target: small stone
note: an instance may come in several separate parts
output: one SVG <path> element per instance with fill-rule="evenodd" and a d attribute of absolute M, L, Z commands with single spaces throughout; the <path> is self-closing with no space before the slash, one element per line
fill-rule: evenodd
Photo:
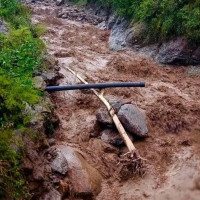
<path fill-rule="evenodd" d="M 124 143 L 123 140 L 118 133 L 118 132 L 111 129 L 107 129 L 103 131 L 102 131 L 101 135 L 101 139 L 105 142 L 113 145 L 119 146 L 123 144 Z"/>
<path fill-rule="evenodd" d="M 100 108 L 97 113 L 96 116 L 98 122 L 103 125 L 109 127 L 113 127 L 113 121 L 108 112 L 106 109 L 107 108 Z"/>
<path fill-rule="evenodd" d="M 48 140 L 49 145 L 52 146 L 56 144 L 56 140 L 53 138 L 52 138 Z"/>
<path fill-rule="evenodd" d="M 98 122 L 103 125 L 107 127 L 112 128 L 114 125 L 112 118 L 111 118 L 109 113 L 107 109 L 105 108 L 100 108 L 97 112 L 96 117 Z M 115 113 L 118 113 L 119 110 L 123 104 L 123 102 L 119 100 L 118 100 L 113 99 L 109 100 L 109 102 L 115 111 Z"/>
<path fill-rule="evenodd" d="M 112 99 L 110 100 L 109 101 L 109 102 L 114 109 L 116 113 L 118 113 L 122 105 L 125 104 L 120 100 Z"/>

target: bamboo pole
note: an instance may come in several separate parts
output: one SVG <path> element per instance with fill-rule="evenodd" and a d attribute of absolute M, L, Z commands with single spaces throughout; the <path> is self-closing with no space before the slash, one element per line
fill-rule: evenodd
<path fill-rule="evenodd" d="M 107 108 L 109 112 L 109 113 L 113 120 L 116 127 L 124 141 L 128 149 L 132 156 L 135 154 L 136 154 L 136 149 L 129 137 L 120 121 L 114 110 L 110 104 L 107 100 L 103 95 L 103 93 L 98 93 L 95 89 L 91 89 L 96 96 L 102 101 Z M 85 84 L 90 84 L 78 74 L 68 67 L 64 67 L 69 71 L 75 76 L 82 82 Z"/>

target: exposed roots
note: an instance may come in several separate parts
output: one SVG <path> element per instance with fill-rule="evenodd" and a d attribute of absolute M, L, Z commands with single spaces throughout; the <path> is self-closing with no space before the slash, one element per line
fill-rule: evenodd
<path fill-rule="evenodd" d="M 136 153 L 132 154 L 130 153 L 128 153 L 120 157 L 119 164 L 118 162 L 119 167 L 118 171 L 118 175 L 121 181 L 122 180 L 126 180 L 134 176 L 139 176 L 143 177 L 145 174 L 147 170 L 147 160 L 141 157 Z"/>

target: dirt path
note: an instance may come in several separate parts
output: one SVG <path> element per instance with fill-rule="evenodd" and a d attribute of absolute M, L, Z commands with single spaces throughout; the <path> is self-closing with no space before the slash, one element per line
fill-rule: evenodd
<path fill-rule="evenodd" d="M 148 84 L 146 88 L 142 88 L 106 89 L 106 97 L 109 99 L 122 99 L 133 103 L 145 111 L 147 117 L 149 130 L 149 137 L 143 141 L 135 141 L 135 144 L 142 156 L 148 159 L 151 166 L 144 178 L 135 177 L 125 182 L 120 182 L 113 178 L 117 167 L 117 161 L 116 157 L 119 152 L 125 152 L 126 148 L 115 149 L 108 153 L 105 150 L 105 143 L 97 138 L 91 138 L 91 134 L 99 133 L 99 128 L 96 123 L 95 111 L 102 106 L 101 102 L 93 95 L 89 93 L 78 91 L 72 91 L 56 93 L 52 94 L 52 100 L 56 108 L 56 111 L 61 121 L 60 128 L 56 135 L 57 143 L 77 147 L 83 151 L 86 155 L 87 161 L 103 175 L 104 181 L 102 191 L 96 199 L 99 200 L 108 200 L 163 199 L 198 200 L 200 195 L 200 89 L 200 76 L 192 76 L 188 74 L 186 68 L 182 67 L 164 67 L 147 58 L 142 57 L 128 51 L 114 52 L 109 50 L 108 43 L 109 31 L 103 31 L 92 25 L 82 23 L 56 17 L 56 12 L 57 8 L 54 3 L 39 3 L 33 5 L 33 19 L 35 23 L 45 24 L 47 28 L 47 33 L 43 38 L 47 45 L 48 52 L 58 60 L 64 78 L 60 80 L 60 84 L 74 84 L 79 82 L 76 78 L 65 69 L 67 65 L 91 82 L 134 81 L 144 81 Z"/>

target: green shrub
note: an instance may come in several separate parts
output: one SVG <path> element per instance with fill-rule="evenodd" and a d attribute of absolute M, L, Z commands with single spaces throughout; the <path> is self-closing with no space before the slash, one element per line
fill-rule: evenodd
<path fill-rule="evenodd" d="M 23 125 L 23 116 L 22 112 L 26 106 L 26 104 L 32 105 L 36 104 L 39 100 L 40 99 L 39 92 L 33 88 L 31 80 L 27 78 L 26 80 L 18 78 L 13 79 L 6 76 L 1 73 L 4 71 L 0 71 L 0 129 L 1 128 L 17 127 L 21 125 Z"/>
<path fill-rule="evenodd" d="M 30 27 L 31 25 L 30 14 L 28 9 L 24 6 L 20 4 L 18 0 L 0 0 L 0 16 L 6 20 L 6 21 L 10 23 L 10 25 L 14 28 L 18 28 L 21 26 L 26 26 Z"/>
<path fill-rule="evenodd" d="M 12 133 L 14 131 L 7 129 L 9 130 L 1 130 L 0 128 L 0 199 L 6 196 L 7 199 L 25 199 L 28 195 L 27 189 L 25 186 L 25 182 L 22 176 L 21 172 L 20 157 L 18 153 L 11 148 L 11 145 L 14 145 L 15 141 L 13 140 Z"/>
<path fill-rule="evenodd" d="M 103 5 L 111 7 L 116 10 L 118 14 L 123 15 L 132 20 L 140 22 L 145 22 L 149 27 L 149 35 L 151 35 L 151 39 L 157 41 L 164 40 L 179 36 L 183 36 L 189 40 L 197 44 L 200 44 L 200 0 L 88 0 L 88 3 L 92 3 L 101 2 Z M 78 0 L 70 0 L 76 2 Z"/>
<path fill-rule="evenodd" d="M 20 155 L 13 150 L 12 145 L 15 141 L 12 134 L 14 129 L 23 128 L 31 120 L 29 116 L 24 116 L 24 111 L 27 105 L 29 106 L 33 106 L 39 102 L 42 94 L 42 92 L 34 88 L 32 79 L 35 73 L 43 70 L 43 54 L 45 49 L 45 45 L 38 37 L 44 32 L 44 28 L 32 25 L 31 23 L 29 11 L 16 0 L 0 0 L 0 15 L 9 25 L 9 34 L 7 35 L 0 34 L 0 198 L 17 200 L 26 199 L 28 192 L 25 186 L 25 181 L 22 174 L 20 159 Z"/>

